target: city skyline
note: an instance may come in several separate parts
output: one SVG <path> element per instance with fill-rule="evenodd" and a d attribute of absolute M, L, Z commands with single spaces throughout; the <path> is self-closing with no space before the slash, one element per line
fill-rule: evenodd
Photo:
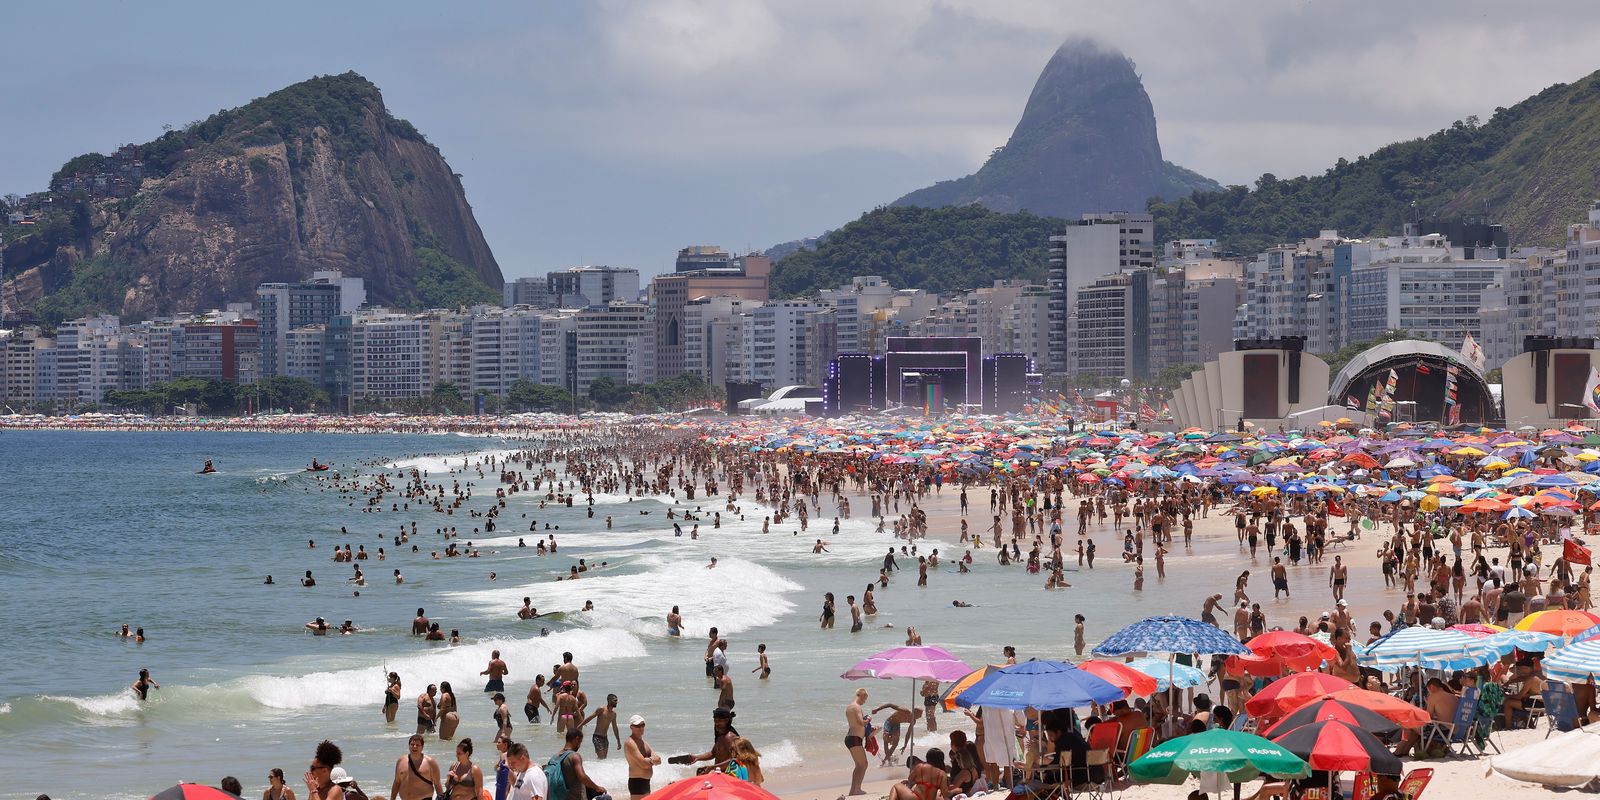
<path fill-rule="evenodd" d="M 670 270 L 678 248 L 715 243 L 737 253 L 823 232 L 915 188 L 968 173 L 1010 133 L 1038 71 L 1064 38 L 1085 35 L 1120 49 L 1136 62 L 1156 109 L 1165 157 L 1224 183 L 1248 183 L 1262 173 L 1301 174 L 1520 100 L 1552 83 L 1577 80 L 1593 68 L 1580 50 L 1585 26 L 1600 26 L 1572 2 L 1520 9 L 1515 19 L 1498 18 L 1491 4 L 1420 3 L 1399 20 L 1374 3 L 1335 8 L 1161 5 L 1130 16 L 1106 8 L 948 0 L 870 5 L 660 2 L 626 4 L 493 4 L 465 16 L 425 7 L 287 5 L 284 13 L 264 17 L 228 6 L 90 4 L 93 10 L 33 5 L 10 12 L 12 25 L 34 32 L 0 52 L 0 99 L 8 109 L 8 157 L 0 166 L 0 192 L 42 190 L 50 174 L 72 155 L 153 139 L 165 124 L 179 126 L 311 76 L 357 70 L 378 84 L 395 114 L 416 123 L 462 175 L 472 204 L 508 279 L 589 263 L 635 267 L 646 277 Z M 1567 37 L 1544 37 L 1557 21 Z M 61 49 L 88 50 L 62 61 Z"/>

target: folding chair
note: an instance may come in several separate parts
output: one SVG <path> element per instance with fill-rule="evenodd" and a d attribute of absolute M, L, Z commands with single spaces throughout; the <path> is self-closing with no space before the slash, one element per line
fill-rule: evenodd
<path fill-rule="evenodd" d="M 1121 731 L 1121 724 L 1113 720 L 1096 724 L 1089 732 L 1088 749 L 1085 759 L 1086 772 L 1083 777 L 1083 785 L 1087 787 L 1084 793 L 1092 800 L 1102 800 L 1111 795 L 1114 784 L 1114 774 L 1113 753 L 1116 749 Z M 1089 780 L 1089 774 L 1095 767 L 1102 770 L 1103 778 L 1098 784 Z M 1070 776 L 1071 781 L 1076 782 L 1078 776 Z"/>
<path fill-rule="evenodd" d="M 1476 715 L 1477 688 L 1473 687 L 1464 691 L 1456 705 L 1454 714 L 1449 722 L 1437 721 L 1429 722 L 1420 731 L 1418 746 L 1419 752 L 1426 752 L 1434 743 L 1443 745 L 1447 753 L 1459 748 L 1459 754 L 1465 755 L 1471 739 L 1472 724 Z"/>
<path fill-rule="evenodd" d="M 1407 773 L 1400 783 L 1399 790 L 1401 794 L 1410 800 L 1418 800 L 1433 774 L 1433 768 L 1416 768 Z"/>
<path fill-rule="evenodd" d="M 1238 713 L 1234 718 L 1228 729 L 1234 732 L 1246 732 L 1251 720 L 1250 714 L 1245 713 Z"/>
<path fill-rule="evenodd" d="M 1567 732 L 1577 727 L 1577 712 L 1575 700 L 1571 689 L 1563 685 L 1556 685 L 1546 689 L 1542 695 L 1545 716 L 1549 723 L 1545 739 L 1555 732 Z"/>
<path fill-rule="evenodd" d="M 1368 771 L 1363 771 L 1358 773 L 1354 779 L 1351 800 L 1370 800 L 1376 796 L 1378 792 L 1377 782 L 1372 772 Z"/>
<path fill-rule="evenodd" d="M 1117 759 L 1116 768 L 1118 776 L 1125 779 L 1128 775 L 1127 766 L 1150 750 L 1154 737 L 1154 730 L 1149 727 L 1142 727 L 1132 731 L 1129 737 L 1127 746 Z"/>

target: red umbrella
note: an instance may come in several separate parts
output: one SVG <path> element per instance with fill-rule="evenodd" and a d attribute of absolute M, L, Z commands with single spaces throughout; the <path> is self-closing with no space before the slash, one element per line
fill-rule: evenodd
<path fill-rule="evenodd" d="M 220 789 L 200 784 L 186 784 L 180 783 L 151 796 L 151 800 L 239 800 L 238 796 Z"/>
<path fill-rule="evenodd" d="M 1121 689 L 1130 696 L 1146 697 L 1155 693 L 1159 685 L 1155 678 L 1119 662 L 1100 660 L 1089 660 L 1078 664 L 1079 668 L 1094 674 Z"/>
<path fill-rule="evenodd" d="M 1333 772 L 1370 770 L 1381 774 L 1398 775 L 1402 769 L 1400 760 L 1370 733 L 1337 720 L 1327 720 L 1298 727 L 1272 740 L 1304 759 L 1313 769 Z"/>
<path fill-rule="evenodd" d="M 647 795 L 645 800 L 780 800 L 777 796 L 752 783 L 718 772 L 707 774 L 679 780 Z"/>
<path fill-rule="evenodd" d="M 1308 703 L 1292 711 L 1261 734 L 1267 737 L 1288 732 L 1303 725 L 1330 720 L 1337 720 L 1376 734 L 1389 733 L 1399 730 L 1400 725 L 1374 711 L 1362 706 L 1340 700 L 1329 695 Z"/>
<path fill-rule="evenodd" d="M 1331 645 L 1293 631 L 1272 631 L 1255 636 L 1245 643 L 1252 652 L 1261 656 L 1281 658 L 1287 661 L 1306 661 L 1314 658 L 1318 662 L 1337 658 L 1337 653 Z"/>
<path fill-rule="evenodd" d="M 1274 719 L 1312 699 L 1353 686 L 1349 681 L 1323 673 L 1304 672 L 1274 682 L 1246 702 L 1245 709 L 1253 716 L 1259 718 Z"/>

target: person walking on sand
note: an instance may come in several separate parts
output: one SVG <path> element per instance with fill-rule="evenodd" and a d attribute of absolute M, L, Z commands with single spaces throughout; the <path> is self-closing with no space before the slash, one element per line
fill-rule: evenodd
<path fill-rule="evenodd" d="M 853 762 L 852 774 L 849 795 L 854 796 L 867 794 L 863 788 L 863 781 L 869 764 L 864 744 L 865 726 L 864 705 L 869 695 L 866 688 L 857 688 L 851 701 L 845 709 L 845 717 L 847 724 L 847 733 L 844 739 L 844 744 Z"/>

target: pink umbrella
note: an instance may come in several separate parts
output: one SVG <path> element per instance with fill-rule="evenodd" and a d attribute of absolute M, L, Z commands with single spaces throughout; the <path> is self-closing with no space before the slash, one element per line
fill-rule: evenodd
<path fill-rule="evenodd" d="M 942 648 L 930 646 L 906 646 L 883 651 L 857 664 L 842 674 L 842 678 L 850 680 L 871 679 L 911 679 L 912 694 L 911 705 L 913 720 L 908 726 L 904 742 L 909 751 L 914 729 L 917 692 L 917 682 L 926 680 L 947 681 L 959 680 L 972 672 L 972 668 Z"/>

